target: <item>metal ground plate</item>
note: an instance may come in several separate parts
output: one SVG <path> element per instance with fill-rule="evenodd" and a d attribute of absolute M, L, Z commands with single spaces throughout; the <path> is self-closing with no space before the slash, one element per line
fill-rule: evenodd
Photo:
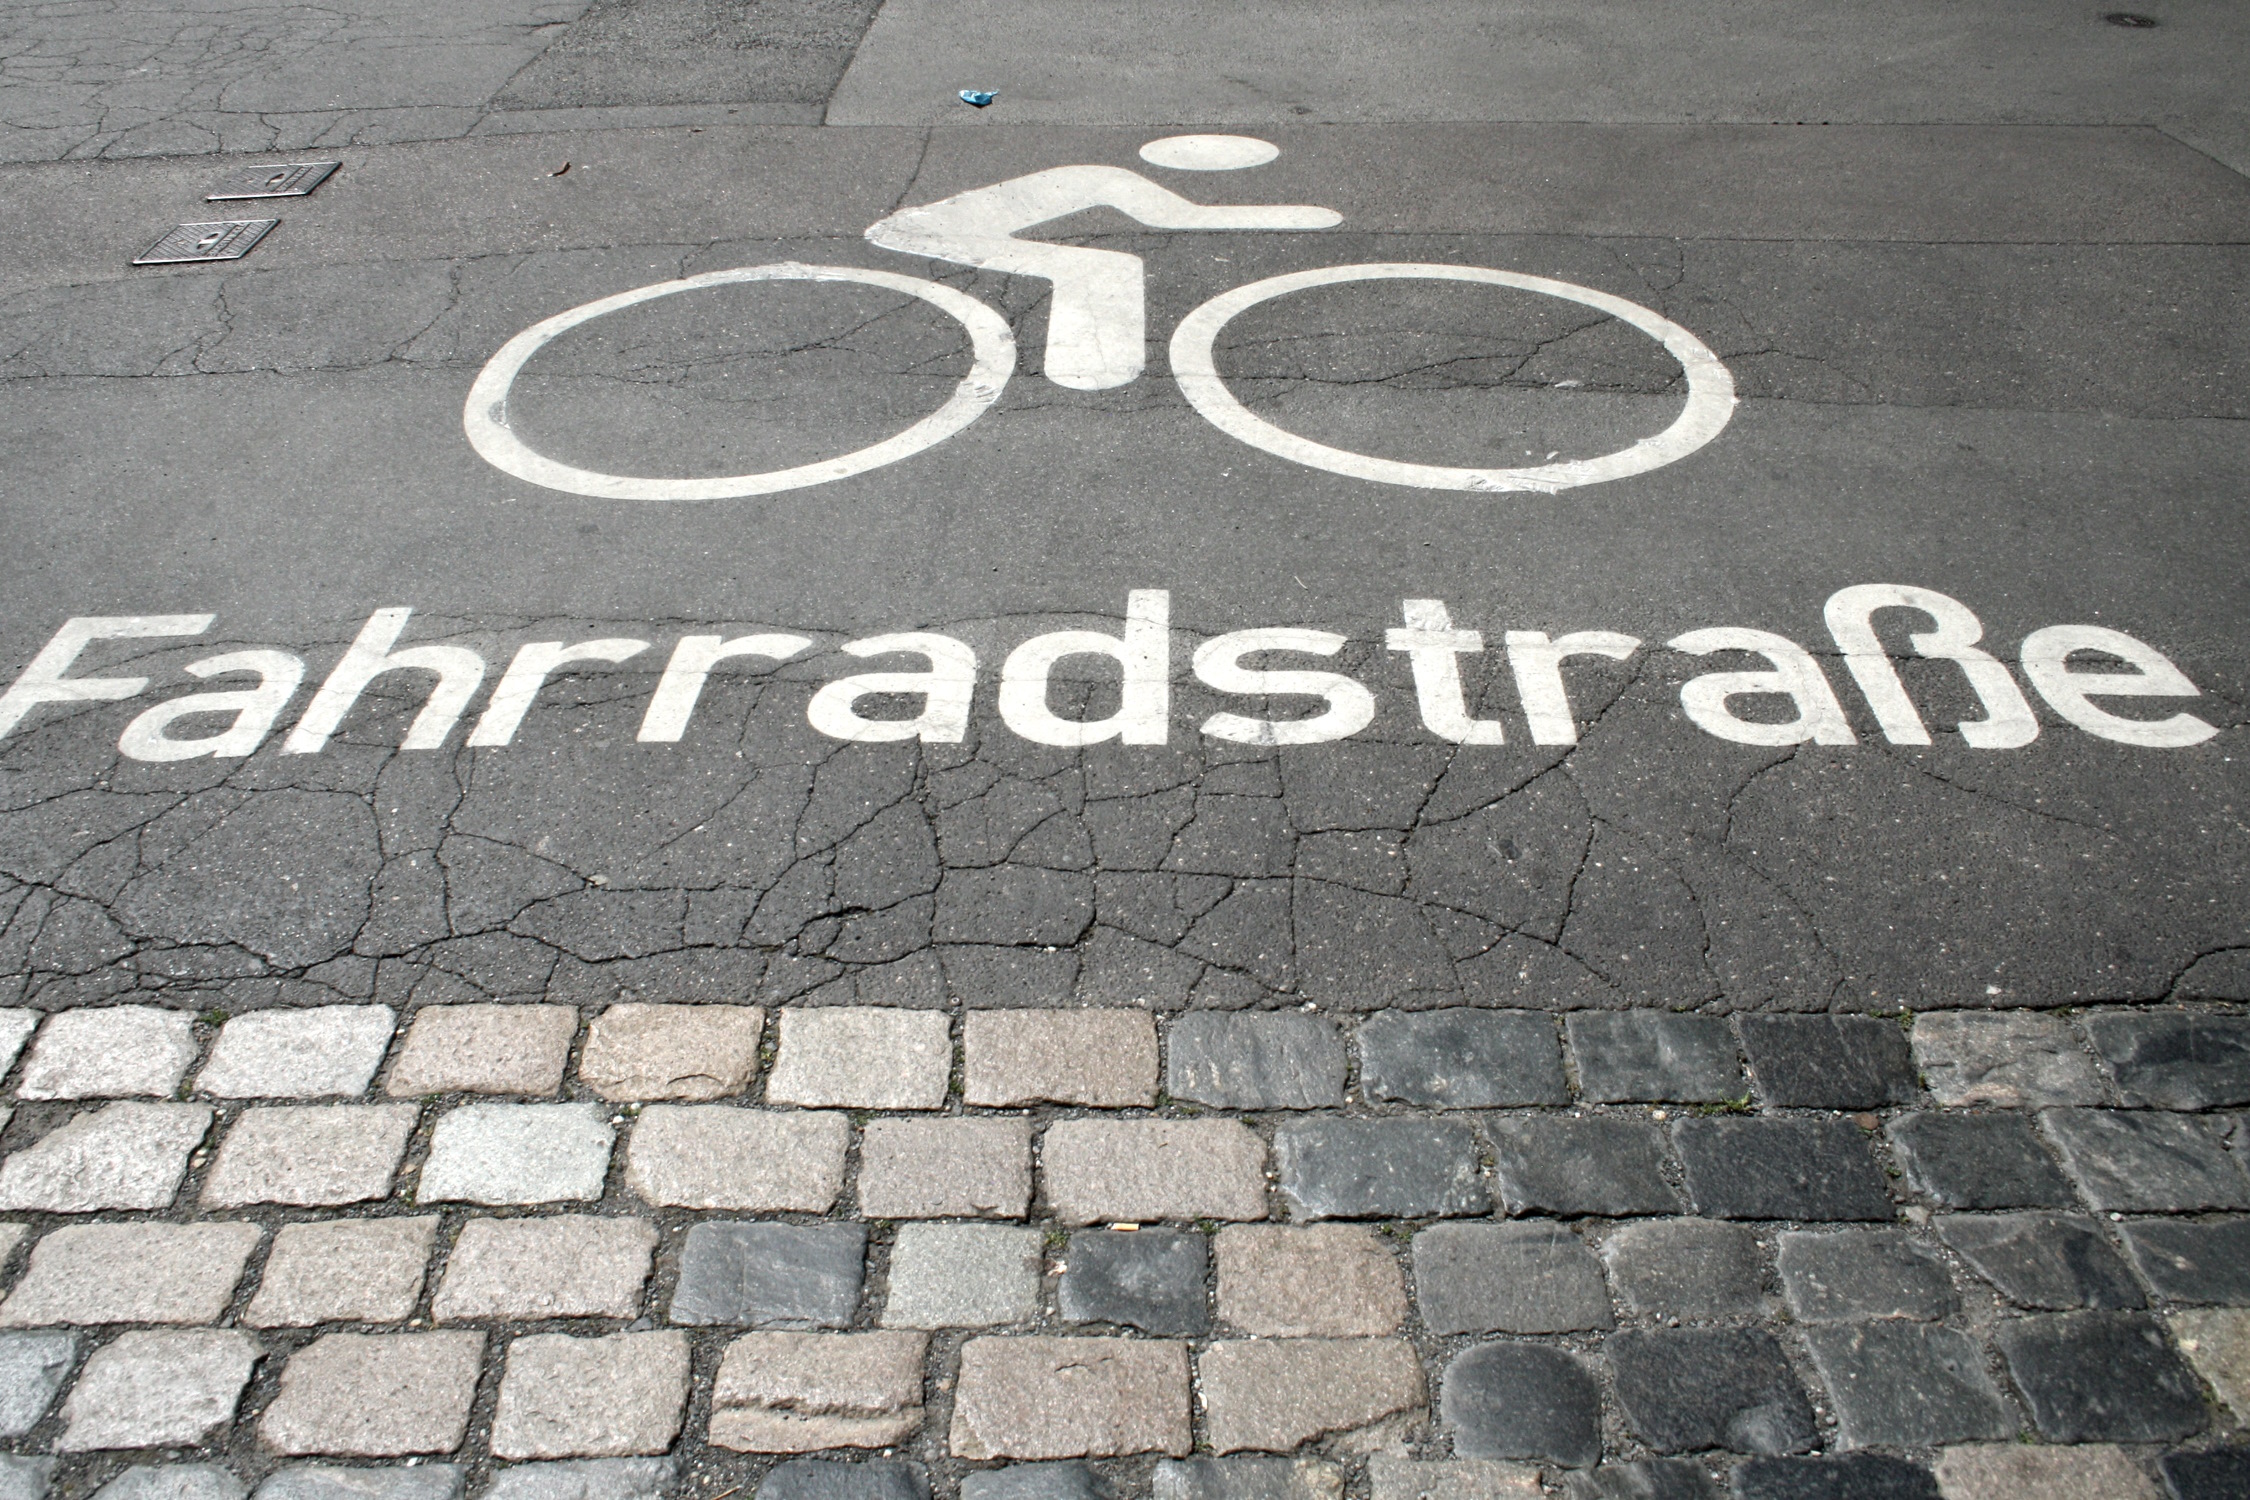
<path fill-rule="evenodd" d="M 207 202 L 307 196 L 339 168 L 340 162 L 320 161 L 246 166 L 230 171 L 206 196 Z"/>
<path fill-rule="evenodd" d="M 136 265 L 177 264 L 234 260 L 246 255 L 280 220 L 276 218 L 179 224 L 132 262 Z"/>

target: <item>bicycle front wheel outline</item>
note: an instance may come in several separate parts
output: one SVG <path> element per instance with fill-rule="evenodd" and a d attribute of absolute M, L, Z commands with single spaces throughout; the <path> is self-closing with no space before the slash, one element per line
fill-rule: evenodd
<path fill-rule="evenodd" d="M 781 262 L 709 272 L 613 294 L 543 320 L 510 338 L 481 369 L 464 404 L 463 430 L 477 454 L 502 472 L 546 488 L 589 497 L 668 502 L 722 500 L 775 493 L 844 478 L 896 462 L 937 444 L 970 424 L 997 400 L 1014 369 L 1017 350 L 1006 319 L 980 301 L 941 283 L 880 270 Z M 903 292 L 941 309 L 963 325 L 971 340 L 972 366 L 941 408 L 883 441 L 831 459 L 763 473 L 691 479 L 614 475 L 580 468 L 542 456 L 517 436 L 508 423 L 507 398 L 524 365 L 540 350 L 562 334 L 609 313 L 668 296 L 717 286 L 754 281 L 852 282 Z"/>
<path fill-rule="evenodd" d="M 1429 489 L 1545 493 L 1642 474 L 1681 459 L 1711 441 L 1727 426 L 1737 401 L 1731 373 L 1691 331 L 1645 307 L 1596 290 L 1553 279 L 1469 265 L 1434 263 L 1359 263 L 1284 274 L 1234 288 L 1200 305 L 1179 324 L 1169 346 L 1173 374 L 1191 405 L 1214 426 L 1250 446 L 1303 465 L 1361 479 Z M 1325 445 L 1292 433 L 1250 412 L 1228 389 L 1215 368 L 1214 340 L 1230 321 L 1253 306 L 1296 291 L 1360 280 L 1439 279 L 1498 285 L 1555 297 L 1603 311 L 1656 339 L 1683 366 L 1688 384 L 1687 404 L 1669 428 L 1630 447 L 1591 459 L 1516 468 L 1456 468 L 1386 459 Z"/>

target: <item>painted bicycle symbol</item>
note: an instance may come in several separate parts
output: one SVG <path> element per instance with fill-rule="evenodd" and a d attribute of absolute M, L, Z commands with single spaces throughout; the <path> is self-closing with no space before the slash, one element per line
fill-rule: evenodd
<path fill-rule="evenodd" d="M 1374 481 L 1432 489 L 1550 492 L 1644 473 L 1683 458 L 1718 436 L 1737 400 L 1727 367 L 1692 332 L 1648 308 L 1597 290 L 1554 279 L 1462 264 L 1361 263 L 1288 273 L 1234 288 L 1197 307 L 1176 328 L 1168 348 L 1172 373 L 1190 404 L 1218 428 L 1248 445 L 1302 465 Z M 474 451 L 503 472 L 546 488 L 593 497 L 661 501 L 715 500 L 769 494 L 844 478 L 908 458 L 964 429 L 996 401 L 1014 370 L 1017 348 L 1007 320 L 983 302 L 933 280 L 881 270 L 784 262 L 714 271 L 616 293 L 543 320 L 509 339 L 481 370 L 468 395 L 463 424 Z M 834 458 L 757 473 L 699 479 L 601 474 L 535 452 L 509 425 L 507 398 L 526 363 L 552 340 L 593 320 L 640 304 L 705 288 L 765 281 L 850 282 L 892 290 L 927 302 L 960 322 L 970 338 L 971 368 L 939 409 L 883 441 Z M 1214 345 L 1226 325 L 1251 307 L 1310 288 L 1388 279 L 1456 281 L 1513 288 L 1593 308 L 1655 339 L 1684 369 L 1685 405 L 1669 426 L 1624 448 L 1595 457 L 1521 467 L 1459 468 L 1393 460 L 1323 445 L 1254 415 L 1229 391 L 1215 364 Z M 1072 389 L 1105 390 L 1139 378 L 1145 358 L 1144 268 L 1136 254 L 1017 239 L 1025 230 L 1098 206 L 1112 207 L 1154 230 L 1319 230 L 1342 222 L 1336 211 L 1310 205 L 1209 205 L 1196 203 L 1127 168 L 1081 165 L 1049 169 L 892 214 L 865 231 L 872 244 L 906 254 L 1045 279 L 1053 285 L 1044 366 L 1046 379 Z M 1275 159 L 1277 147 L 1245 136 L 1170 136 L 1142 147 L 1142 159 L 1164 168 L 1208 171 L 1250 168 Z"/>

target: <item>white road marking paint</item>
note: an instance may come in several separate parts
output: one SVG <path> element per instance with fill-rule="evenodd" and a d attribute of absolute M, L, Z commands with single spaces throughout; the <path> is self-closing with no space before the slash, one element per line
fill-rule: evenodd
<path fill-rule="evenodd" d="M 464 743 L 471 747 L 494 747 L 509 744 L 548 676 L 560 665 L 574 661 L 623 662 L 647 648 L 648 641 L 625 638 L 601 638 L 567 646 L 559 641 L 531 642 L 519 649 L 497 686 L 484 713 Z"/>
<path fill-rule="evenodd" d="M 1162 745 L 1168 738 L 1169 688 L 1169 592 L 1162 590 L 1129 591 L 1122 636 L 1083 630 L 1055 632 L 1032 637 L 1015 648 L 1003 663 L 998 698 L 1001 718 L 1014 733 L 1035 743 L 1061 747 L 1081 747 L 1116 739 L 1127 745 Z M 1048 701 L 1048 681 L 1057 662 L 1075 655 L 1109 656 L 1120 663 L 1120 700 L 1118 710 L 1105 720 L 1065 720 L 1053 713 Z"/>
<path fill-rule="evenodd" d="M 378 675 L 397 670 L 419 670 L 437 673 L 438 682 L 401 743 L 401 750 L 440 748 L 485 677 L 484 658 L 464 646 L 427 645 L 391 652 L 412 613 L 410 607 L 375 610 L 331 673 L 285 741 L 283 754 L 304 754 L 321 752 L 369 683 Z"/>
<path fill-rule="evenodd" d="M 1875 584 L 1849 587 L 1833 594 L 1824 607 L 1824 617 L 1853 677 L 1890 743 L 1924 745 L 1932 743 L 1927 729 L 1871 622 L 1876 611 L 1886 608 L 1914 609 L 1929 616 L 1937 628 L 1909 636 L 1914 650 L 1924 658 L 1958 662 L 1987 714 L 1982 721 L 1963 721 L 1957 726 L 1965 742 L 1979 748 L 2016 748 L 2034 741 L 2040 731 L 2036 718 L 2006 666 L 1976 646 L 1984 629 L 1974 613 L 1960 602 L 1936 591 L 1901 585 Z"/>
<path fill-rule="evenodd" d="M 1279 156 L 1277 145 L 1254 137 L 1220 134 L 1192 134 L 1162 138 L 1144 144 L 1137 154 L 1151 164 L 1176 170 L 1199 171 L 1221 171 L 1245 169 L 1269 163 Z"/>
<path fill-rule="evenodd" d="M 1422 488 L 1493 492 L 1526 491 L 1548 493 L 1648 472 L 1681 459 L 1714 439 L 1729 422 L 1737 400 L 1730 372 L 1693 333 L 1649 309 L 1603 292 L 1552 279 L 1475 266 L 1417 263 L 1371 263 L 1320 268 L 1272 277 L 1224 292 L 1191 312 L 1176 329 L 1169 348 L 1173 372 L 1187 398 L 1206 419 L 1240 441 L 1293 462 L 1356 478 Z M 1226 325 L 1250 307 L 1298 291 L 1365 280 L 1450 280 L 1507 287 L 1559 298 L 1605 312 L 1656 339 L 1683 366 L 1688 384 L 1687 404 L 1669 428 L 1628 448 L 1595 458 L 1511 468 L 1456 468 L 1390 460 L 1331 447 L 1291 433 L 1251 413 L 1229 391 L 1215 368 L 1214 342 Z"/>
<path fill-rule="evenodd" d="M 958 743 L 965 738 L 975 679 L 976 658 L 972 649 L 953 637 L 913 631 L 847 642 L 839 649 L 860 659 L 902 653 L 920 654 L 930 661 L 929 671 L 860 674 L 832 680 L 817 691 L 808 705 L 808 721 L 817 732 L 848 742 L 873 743 L 918 739 L 927 743 Z M 924 696 L 924 712 L 909 720 L 875 720 L 862 717 L 855 711 L 858 700 L 869 695 L 912 694 Z"/>
<path fill-rule="evenodd" d="M 1720 627 L 1691 631 L 1668 642 L 1669 648 L 1698 656 L 1724 651 L 1743 651 L 1766 656 L 1773 670 L 1708 673 L 1689 680 L 1681 688 L 1681 705 L 1693 722 L 1718 738 L 1759 746 L 1785 746 L 1808 742 L 1844 746 L 1857 742 L 1833 690 L 1815 659 L 1800 645 L 1775 633 L 1745 628 Z M 1784 694 L 1796 701 L 1797 718 L 1783 723 L 1753 722 L 1736 717 L 1726 705 L 1733 696 Z"/>
<path fill-rule="evenodd" d="M 121 700 L 138 695 L 147 687 L 147 677 L 99 677 L 69 678 L 65 675 L 88 644 L 98 640 L 191 636 L 205 632 L 216 618 L 213 614 L 77 617 L 68 619 L 0 698 L 0 737 L 16 727 L 33 707 L 43 703 L 72 703 Z"/>
<path fill-rule="evenodd" d="M 1043 367 L 1048 379 L 1067 388 L 1093 390 L 1123 386 L 1139 376 L 1145 364 L 1145 278 L 1142 257 L 1122 252 L 1018 240 L 1017 233 L 1093 208 L 1110 207 L 1151 228 L 1173 230 L 1311 230 L 1332 227 L 1342 221 L 1334 210 L 1308 205 L 1207 205 L 1195 203 L 1124 167 L 1081 165 L 1048 169 L 892 214 L 864 231 L 869 242 L 898 252 L 1049 280 L 1053 286 Z"/>
<path fill-rule="evenodd" d="M 1442 600 L 1409 599 L 1402 602 L 1406 628 L 1390 628 L 1385 635 L 1389 650 L 1407 652 L 1423 725 L 1437 736 L 1458 744 L 1497 745 L 1505 742 L 1504 724 L 1497 720 L 1473 720 L 1467 711 L 1458 655 L 1481 653 L 1485 647 L 1481 632 L 1455 630 Z"/>
<path fill-rule="evenodd" d="M 1333 672 L 1247 668 L 1240 663 L 1244 656 L 1271 651 L 1333 657 L 1349 639 L 1335 633 L 1293 628 L 1261 628 L 1228 633 L 1205 642 L 1193 655 L 1193 671 L 1200 680 L 1221 692 L 1251 696 L 1314 696 L 1324 699 L 1328 707 L 1316 715 L 1292 720 L 1265 720 L 1225 712 L 1211 715 L 1201 724 L 1202 733 L 1231 742 L 1263 746 L 1306 745 L 1350 738 L 1372 724 L 1377 706 L 1371 692 L 1355 679 Z"/>
<path fill-rule="evenodd" d="M 1617 661 L 1627 660 L 1641 643 L 1634 637 L 1609 631 L 1579 631 L 1551 641 L 1545 632 L 1508 631 L 1505 638 L 1510 668 L 1535 745 L 1569 745 L 1578 742 L 1576 724 L 1560 669 L 1563 661 L 1575 656 L 1598 656 Z"/>
<path fill-rule="evenodd" d="M 145 762 L 174 762 L 202 757 L 229 758 L 251 755 L 268 736 L 279 714 L 299 688 L 307 666 L 299 657 L 279 650 L 252 650 L 227 653 L 187 664 L 183 670 L 197 679 L 252 671 L 260 675 L 256 687 L 182 696 L 151 707 L 133 720 L 120 737 L 119 750 L 128 758 Z M 183 717 L 232 712 L 234 719 L 224 730 L 202 737 L 180 738 L 167 733 L 170 726 Z"/>
<path fill-rule="evenodd" d="M 1006 320 L 980 301 L 933 281 L 876 270 L 786 262 L 716 271 L 617 293 L 543 320 L 508 340 L 479 373 L 464 408 L 464 430 L 475 452 L 505 473 L 550 489 L 600 498 L 665 501 L 701 501 L 769 494 L 855 475 L 906 458 L 950 437 L 981 415 L 999 396 L 1015 366 L 1015 344 Z M 882 442 L 831 459 L 763 473 L 695 479 L 624 476 L 591 471 L 546 458 L 525 444 L 509 426 L 506 405 L 512 386 L 527 362 L 549 342 L 599 316 L 661 298 L 718 286 L 759 281 L 847 282 L 879 287 L 919 298 L 961 321 L 972 342 L 972 367 L 940 409 Z"/>
<path fill-rule="evenodd" d="M 686 730 L 711 667 L 723 660 L 744 656 L 766 657 L 778 662 L 787 660 L 813 645 L 809 637 L 785 634 L 762 634 L 728 640 L 716 635 L 692 635 L 683 637 L 674 650 L 635 737 L 642 742 L 678 742 Z"/>
<path fill-rule="evenodd" d="M 2155 748 L 2182 748 L 2200 743 L 2219 733 L 2215 726 L 2184 712 L 2160 721 L 2130 720 L 2110 714 L 2090 701 L 2095 696 L 2195 697 L 2200 691 L 2162 652 L 2122 632 L 2091 625 L 2061 625 L 2034 631 L 2022 644 L 2021 661 L 2028 679 L 2059 715 L 2078 728 L 2096 737 L 2122 744 Z M 2069 657 L 2079 651 L 2102 653 L 2125 660 L 2133 672 L 2082 672 L 2071 669 Z"/>

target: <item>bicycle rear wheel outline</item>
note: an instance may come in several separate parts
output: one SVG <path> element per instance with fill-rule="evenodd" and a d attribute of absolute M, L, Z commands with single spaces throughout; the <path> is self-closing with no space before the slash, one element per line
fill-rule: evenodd
<path fill-rule="evenodd" d="M 880 270 L 781 262 L 709 272 L 613 294 L 546 319 L 508 339 L 479 372 L 464 406 L 463 426 L 472 448 L 491 465 L 515 477 L 546 488 L 589 497 L 673 502 L 718 500 L 770 494 L 847 477 L 892 463 L 943 441 L 975 420 L 998 399 L 1015 367 L 1014 335 L 1003 317 L 981 301 L 937 282 Z M 615 475 L 584 469 L 544 457 L 518 438 L 508 424 L 506 402 L 515 380 L 530 359 L 555 338 L 600 316 L 667 296 L 741 282 L 792 280 L 859 283 L 903 292 L 941 309 L 961 323 L 971 339 L 972 365 L 943 406 L 892 437 L 838 457 L 761 473 L 693 479 Z"/>
<path fill-rule="evenodd" d="M 1437 263 L 1359 263 L 1284 274 L 1233 288 L 1196 307 L 1177 327 L 1170 343 L 1170 365 L 1185 397 L 1205 419 L 1239 441 L 1293 462 L 1356 478 L 1429 489 L 1548 493 L 1648 472 L 1687 456 L 1715 438 L 1728 424 L 1737 400 L 1730 371 L 1692 332 L 1649 309 L 1593 289 L 1553 279 L 1469 265 Z M 1457 468 L 1386 459 L 1336 448 L 1298 436 L 1250 412 L 1227 388 L 1215 368 L 1214 340 L 1229 322 L 1252 306 L 1295 291 L 1357 281 L 1396 279 L 1456 280 L 1509 287 L 1550 296 L 1601 310 L 1654 338 L 1683 366 L 1689 386 L 1686 406 L 1668 428 L 1625 449 L 1590 459 L 1516 468 Z"/>

